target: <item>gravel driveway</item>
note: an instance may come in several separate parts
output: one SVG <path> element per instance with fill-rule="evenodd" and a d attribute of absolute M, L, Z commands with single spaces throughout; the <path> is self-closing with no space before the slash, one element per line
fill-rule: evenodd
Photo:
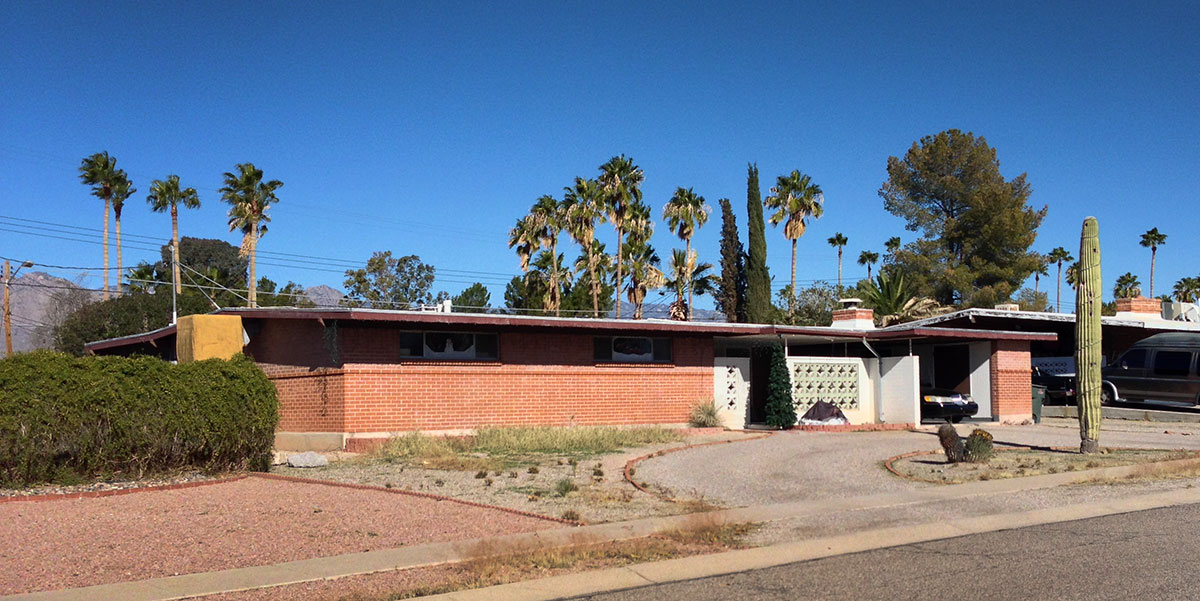
<path fill-rule="evenodd" d="M 639 463 L 635 478 L 667 489 L 680 498 L 702 498 L 731 506 L 745 506 L 802 500 L 848 497 L 906 490 L 934 485 L 903 480 L 886 472 L 880 465 L 889 457 L 912 451 L 930 451 L 940 449 L 934 426 L 915 432 L 869 432 L 853 433 L 785 432 L 760 440 L 683 450 Z M 1200 449 L 1200 426 L 1193 424 L 1161 424 L 1108 420 L 1101 435 L 1101 445 L 1110 446 L 1179 449 Z M 1080 443 L 1076 420 L 1053 420 L 1038 426 L 1004 426 L 997 424 L 959 424 L 958 431 L 965 436 L 974 427 L 983 427 L 993 433 L 998 446 L 1004 443 L 1075 447 Z"/>
<path fill-rule="evenodd" d="M 265 564 L 439 541 L 458 540 L 560 527 L 556 522 L 457 503 L 396 494 L 250 477 L 239 481 L 179 490 L 152 491 L 112 497 L 0 504 L 0 595 L 110 583 Z"/>

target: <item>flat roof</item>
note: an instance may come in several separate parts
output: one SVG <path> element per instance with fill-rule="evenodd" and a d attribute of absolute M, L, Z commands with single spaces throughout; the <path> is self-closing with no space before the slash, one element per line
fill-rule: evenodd
<path fill-rule="evenodd" d="M 326 320 L 391 323 L 421 326 L 573 331 L 687 335 L 720 337 L 779 336 L 809 337 L 834 340 L 897 340 L 926 338 L 1049 341 L 1057 341 L 1057 334 L 1050 332 L 1028 332 L 929 326 L 920 325 L 915 322 L 885 328 L 864 330 L 837 328 L 826 326 L 797 326 L 716 322 L 686 322 L 658 319 L 601 319 L 473 313 L 387 310 L 343 307 L 325 308 L 264 307 L 260 308 L 228 308 L 217 310 L 214 314 L 238 315 L 245 319 Z M 93 351 L 150 342 L 176 333 L 173 325 L 146 333 L 89 343 L 84 348 Z"/>
<path fill-rule="evenodd" d="M 946 314 L 905 323 L 895 327 L 917 327 L 932 326 L 963 319 L 973 322 L 978 318 L 1004 319 L 1019 320 L 1029 322 L 1044 322 L 1057 324 L 1068 323 L 1073 324 L 1076 320 L 1074 313 L 1063 313 L 1007 310 L 980 308 L 969 308 Z M 1200 331 L 1200 323 L 1161 319 L 1148 314 L 1147 319 L 1111 316 L 1102 316 L 1101 321 L 1103 326 L 1122 327 L 1168 331 Z"/>

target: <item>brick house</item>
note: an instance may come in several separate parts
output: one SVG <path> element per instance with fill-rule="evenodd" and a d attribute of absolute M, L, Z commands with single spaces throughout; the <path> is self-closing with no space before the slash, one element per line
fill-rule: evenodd
<path fill-rule="evenodd" d="M 467 431 L 482 426 L 683 424 L 698 401 L 716 400 L 728 427 L 743 428 L 760 420 L 765 399 L 766 359 L 757 348 L 784 343 L 799 413 L 817 400 L 828 400 L 840 406 L 852 423 L 911 423 L 919 421 L 919 389 L 932 384 L 971 393 L 981 403 L 981 419 L 1020 422 L 1030 417 L 1030 343 L 1055 341 L 1054 333 L 993 331 L 904 325 L 875 329 L 868 310 L 853 308 L 836 311 L 833 326 L 817 327 L 637 320 L 590 319 L 335 308 L 275 308 L 222 309 L 211 315 L 184 317 L 176 327 L 86 345 L 93 354 L 152 354 L 171 360 L 205 356 L 188 347 L 213 318 L 240 320 L 243 348 L 277 385 L 281 405 L 277 444 L 280 449 L 359 449 L 400 431 Z"/>

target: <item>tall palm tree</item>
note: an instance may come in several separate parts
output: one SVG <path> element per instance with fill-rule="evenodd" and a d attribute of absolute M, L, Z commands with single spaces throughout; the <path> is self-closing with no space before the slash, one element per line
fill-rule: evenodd
<path fill-rule="evenodd" d="M 1064 247 L 1056 247 L 1047 255 L 1047 259 L 1051 262 L 1057 264 L 1056 288 L 1056 294 L 1055 311 L 1061 313 L 1061 288 L 1063 272 L 1063 262 L 1071 263 L 1076 260 Z"/>
<path fill-rule="evenodd" d="M 1117 278 L 1114 286 L 1113 293 L 1115 298 L 1131 298 L 1140 296 L 1141 292 L 1139 279 L 1129 271 Z"/>
<path fill-rule="evenodd" d="M 515 226 L 510 230 L 508 248 L 515 248 L 518 255 L 526 286 L 528 286 L 530 263 L 535 253 L 540 249 L 541 237 L 538 233 L 535 221 L 528 215 L 517 220 Z"/>
<path fill-rule="evenodd" d="M 533 221 L 535 230 L 540 237 L 543 246 L 549 246 L 552 257 L 559 257 L 557 246 L 559 235 L 565 224 L 565 206 L 552 196 L 543 194 L 535 203 L 531 209 L 529 216 Z M 560 315 L 561 291 L 559 272 L 560 260 L 550 262 L 548 300 L 546 308 L 553 311 L 556 317 Z"/>
<path fill-rule="evenodd" d="M 672 257 L 664 286 L 673 290 L 677 296 L 674 305 L 678 306 L 683 304 L 685 295 L 693 292 L 700 295 L 711 293 L 715 288 L 718 277 L 710 273 L 713 268 L 712 263 L 699 263 L 697 252 L 681 249 L 672 249 Z M 691 313 L 687 312 L 686 319 L 691 320 Z"/>
<path fill-rule="evenodd" d="M 661 287 L 666 279 L 659 268 L 660 260 L 654 248 L 643 239 L 639 237 L 630 241 L 626 248 L 626 258 L 629 268 L 629 283 L 626 290 L 628 300 L 634 307 L 633 319 L 641 319 L 643 315 L 644 300 L 649 290 Z"/>
<path fill-rule="evenodd" d="M 774 226 L 784 222 L 784 236 L 792 242 L 791 272 L 791 287 L 794 299 L 796 288 L 796 256 L 797 240 L 804 234 L 806 227 L 805 218 L 820 218 L 823 213 L 823 194 L 819 186 L 813 183 L 810 176 L 802 174 L 799 170 L 793 170 L 790 174 L 778 177 L 776 186 L 771 188 L 771 195 L 764 199 L 764 205 L 777 211 L 771 216 L 770 221 Z"/>
<path fill-rule="evenodd" d="M 1039 292 L 1041 276 L 1048 276 L 1048 266 L 1045 259 L 1040 259 L 1034 269 L 1033 273 L 1035 280 L 1035 288 L 1034 292 L 1036 296 Z"/>
<path fill-rule="evenodd" d="M 1065 277 L 1067 284 L 1077 291 L 1079 280 L 1079 266 L 1078 262 L 1074 262 L 1069 265 L 1065 271 Z"/>
<path fill-rule="evenodd" d="M 669 230 L 686 242 L 685 256 L 691 256 L 691 240 L 696 230 L 707 222 L 711 209 L 705 202 L 704 197 L 695 194 L 692 188 L 678 187 L 672 197 L 664 207 L 663 217 L 667 222 Z M 692 305 L 693 301 L 693 292 L 690 287 L 691 279 L 690 275 L 684 281 L 688 284 L 687 299 L 687 319 L 691 320 L 693 313 Z"/>
<path fill-rule="evenodd" d="M 842 267 L 844 246 L 848 243 L 848 239 L 840 232 L 836 232 L 835 235 L 827 239 L 827 242 L 833 247 L 837 249 L 838 257 L 838 282 L 837 284 L 840 295 L 842 288 Z"/>
<path fill-rule="evenodd" d="M 642 201 L 641 185 L 644 180 L 644 173 L 631 159 L 621 155 L 613 158 L 600 166 L 601 173 L 598 180 L 604 195 L 604 205 L 610 222 L 617 231 L 616 316 L 619 320 L 621 313 L 620 293 L 623 280 L 623 236 L 626 229 L 626 216 L 631 204 Z"/>
<path fill-rule="evenodd" d="M 543 314 L 553 311 L 557 316 L 561 307 L 561 290 L 557 291 L 554 288 L 554 282 L 565 270 L 563 254 L 555 254 L 548 250 L 541 250 L 532 261 L 533 269 L 531 273 L 536 283 L 540 284 L 543 291 L 542 300 L 542 306 Z M 532 296 L 536 292 L 536 288 L 527 288 Z"/>
<path fill-rule="evenodd" d="M 114 195 L 123 182 L 127 182 L 127 176 L 123 169 L 116 169 L 116 159 L 110 156 L 108 152 L 104 151 L 90 156 L 83 159 L 79 168 L 79 177 L 83 184 L 91 186 L 93 195 L 104 201 L 103 256 L 103 299 L 109 299 L 109 253 L 108 249 L 109 231 L 109 214 Z"/>
<path fill-rule="evenodd" d="M 179 176 L 173 174 L 168 176 L 166 180 L 153 180 L 147 200 L 153 212 L 160 213 L 168 210 L 171 218 L 172 234 L 172 275 L 176 293 L 182 293 L 181 284 L 179 262 L 178 205 L 188 209 L 196 209 L 200 207 L 200 202 L 197 191 L 193 188 L 181 188 Z"/>
<path fill-rule="evenodd" d="M 228 172 L 224 173 L 224 185 L 220 190 L 223 200 L 231 205 L 228 215 L 230 231 L 240 229 L 243 235 L 239 256 L 249 256 L 248 293 L 248 306 L 257 307 L 256 251 L 258 239 L 266 233 L 270 218 L 267 212 L 271 204 L 278 202 L 275 191 L 284 185 L 280 180 L 263 180 L 263 171 L 250 163 L 236 164 L 236 173 Z"/>
<path fill-rule="evenodd" d="M 605 212 L 604 199 L 599 185 L 595 180 L 576 177 L 573 186 L 564 188 L 565 222 L 568 233 L 582 248 L 587 255 L 586 268 L 589 273 L 589 285 L 593 303 L 593 317 L 599 318 L 599 295 L 602 284 L 596 273 L 597 260 L 594 255 L 595 227 L 597 223 L 605 221 Z"/>
<path fill-rule="evenodd" d="M 122 179 L 116 183 L 113 189 L 112 201 L 114 212 L 115 229 L 116 251 L 116 269 L 119 275 L 122 271 L 122 251 L 121 228 L 121 219 L 124 203 L 129 198 L 137 191 L 128 179 L 124 177 L 124 171 L 121 169 Z M 120 277 L 116 283 L 116 289 L 119 295 L 122 288 Z"/>
<path fill-rule="evenodd" d="M 1151 269 L 1149 290 L 1151 299 L 1154 297 L 1154 288 L 1157 247 L 1166 244 L 1167 235 L 1160 233 L 1156 227 L 1142 234 L 1140 241 L 1141 246 L 1150 248 L 1152 253 Z"/>
<path fill-rule="evenodd" d="M 593 317 L 599 317 L 599 294 L 608 278 L 613 271 L 614 258 L 606 252 L 606 246 L 597 240 L 592 239 L 586 252 L 578 257 L 573 267 L 576 273 L 587 272 L 589 281 L 588 285 L 593 297 Z"/>
<path fill-rule="evenodd" d="M 872 265 L 879 261 L 879 254 L 875 252 L 865 250 L 860 252 L 857 264 L 866 266 L 868 270 L 868 280 L 872 279 L 871 273 Z"/>

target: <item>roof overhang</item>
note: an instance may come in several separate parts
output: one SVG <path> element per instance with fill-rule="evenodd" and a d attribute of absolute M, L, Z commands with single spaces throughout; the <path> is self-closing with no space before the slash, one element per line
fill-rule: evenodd
<path fill-rule="evenodd" d="M 92 352 L 112 348 L 116 348 L 141 344 L 149 344 L 152 346 L 157 346 L 159 340 L 176 334 L 176 326 L 173 324 L 162 328 L 143 333 L 88 343 L 84 345 L 85 351 Z"/>

